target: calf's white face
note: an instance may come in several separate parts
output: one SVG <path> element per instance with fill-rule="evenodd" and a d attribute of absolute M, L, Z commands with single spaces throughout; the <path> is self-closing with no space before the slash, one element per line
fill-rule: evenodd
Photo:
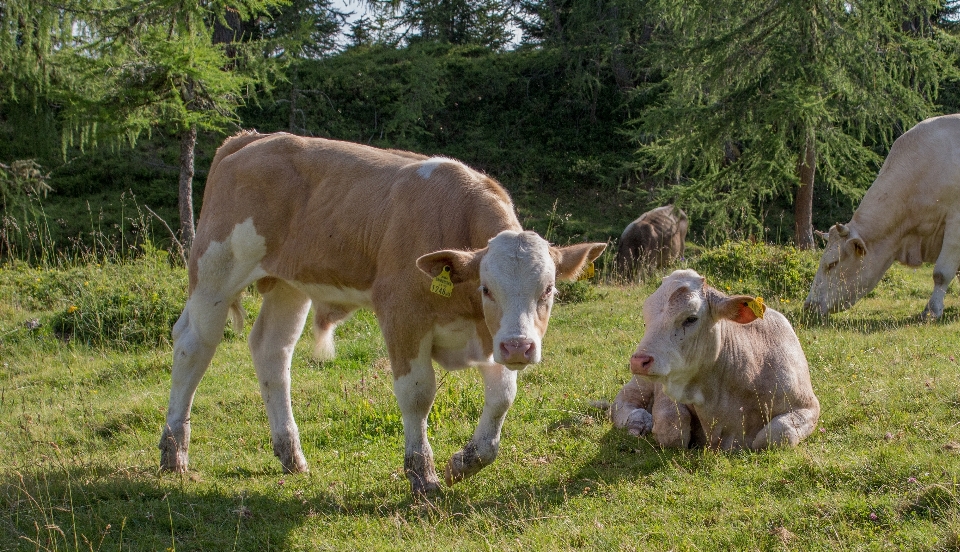
<path fill-rule="evenodd" d="M 574 279 L 585 264 L 597 258 L 605 248 L 605 243 L 580 244 L 556 249 L 534 232 L 503 231 L 490 240 L 486 248 L 477 252 L 454 251 L 442 251 L 426 255 L 417 260 L 418 267 L 430 276 L 437 276 L 445 265 L 451 267 L 452 282 L 479 281 L 477 292 L 481 294 L 485 322 L 493 339 L 493 361 L 516 370 L 541 361 L 541 340 L 546 331 L 554 299 L 556 279 Z"/>
<path fill-rule="evenodd" d="M 740 323 L 747 323 L 757 318 L 746 304 L 754 298 L 747 296 L 727 296 L 705 285 L 705 279 L 693 270 L 678 270 L 665 278 L 661 286 L 643 302 L 643 314 L 646 327 L 644 335 L 630 361 L 630 372 L 653 381 L 682 384 L 689 381 L 714 360 L 720 347 L 720 335 L 716 328 L 718 321 L 725 319 Z"/>

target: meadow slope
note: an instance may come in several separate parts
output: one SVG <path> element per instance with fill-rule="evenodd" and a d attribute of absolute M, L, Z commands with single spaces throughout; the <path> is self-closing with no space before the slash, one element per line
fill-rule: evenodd
<path fill-rule="evenodd" d="M 308 335 L 301 339 L 294 358 L 294 407 L 311 472 L 285 476 L 272 454 L 266 417 L 244 339 L 230 332 L 200 386 L 194 406 L 190 473 L 159 475 L 157 446 L 169 389 L 170 346 L 162 336 L 120 345 L 67 336 L 69 316 L 93 316 L 94 304 L 77 304 L 90 287 L 107 286 L 140 290 L 168 279 L 171 285 L 113 300 L 176 305 L 183 297 L 162 291 L 184 282 L 183 271 L 156 264 L 133 268 L 145 281 L 133 285 L 102 266 L 40 270 L 9 266 L 0 271 L 0 551 L 13 550 L 556 550 L 960 550 L 960 369 L 960 301 L 950 293 L 943 321 L 923 324 L 917 318 L 931 290 L 930 269 L 895 268 L 870 297 L 822 326 L 799 321 L 799 299 L 771 298 L 767 302 L 794 320 L 823 410 L 817 431 L 796 449 L 726 454 L 707 450 L 669 451 L 615 429 L 593 402 L 612 399 L 629 375 L 626 362 L 643 332 L 640 304 L 657 284 L 596 287 L 579 302 L 557 305 L 545 342 L 545 362 L 521 373 L 517 400 L 506 421 L 499 459 L 481 473 L 430 500 L 414 501 L 402 471 L 402 431 L 383 344 L 372 313 L 362 311 L 338 330 L 338 359 L 322 364 L 311 359 Z M 445 462 L 470 436 L 481 411 L 482 392 L 477 374 L 468 371 L 442 374 L 429 428 L 438 463 Z M 125 323 L 103 316 L 98 331 L 108 332 Z M 258 307 L 257 297 L 249 294 L 247 332 Z"/>

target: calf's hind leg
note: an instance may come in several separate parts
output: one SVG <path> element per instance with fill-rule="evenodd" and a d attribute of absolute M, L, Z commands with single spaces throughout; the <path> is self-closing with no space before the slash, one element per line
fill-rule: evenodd
<path fill-rule="evenodd" d="M 819 407 L 793 410 L 775 417 L 765 426 L 757 434 L 751 446 L 753 450 L 763 449 L 775 446 L 795 446 L 802 440 L 812 433 L 819 416 Z"/>
<path fill-rule="evenodd" d="M 314 303 L 314 317 L 313 328 L 314 340 L 313 357 L 320 361 L 332 360 L 335 356 L 334 331 L 336 326 L 352 314 L 352 310 L 336 305 L 324 303 Z"/>
<path fill-rule="evenodd" d="M 302 332 L 310 306 L 310 300 L 306 295 L 283 281 L 272 279 L 264 279 L 257 285 L 263 295 L 263 305 L 249 337 L 249 345 L 269 420 L 274 453 L 279 459 L 286 473 L 296 473 L 308 471 L 308 465 L 302 452 L 298 428 L 293 416 L 291 401 L 291 364 L 295 346 Z"/>
<path fill-rule="evenodd" d="M 228 310 L 235 298 L 212 296 L 198 289 L 190 298 L 173 329 L 174 351 L 169 406 L 159 446 L 161 453 L 160 468 L 164 471 L 185 472 L 188 466 L 188 452 L 190 437 L 190 413 L 196 389 L 211 361 L 217 346 L 222 339 Z"/>

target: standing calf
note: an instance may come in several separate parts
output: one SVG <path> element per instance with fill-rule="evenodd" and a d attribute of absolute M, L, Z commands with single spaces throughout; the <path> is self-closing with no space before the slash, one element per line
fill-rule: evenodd
<path fill-rule="evenodd" d="M 283 134 L 242 133 L 225 141 L 212 161 L 189 265 L 189 298 L 173 330 L 174 354 L 169 407 L 160 443 L 162 470 L 187 470 L 192 398 L 221 338 L 228 313 L 239 315 L 238 297 L 247 286 L 255 283 L 264 300 L 248 341 L 269 419 L 274 452 L 287 473 L 308 470 L 291 407 L 291 359 L 312 303 L 314 310 L 315 350 L 321 358 L 333 358 L 333 328 L 360 307 L 374 310 L 388 350 L 405 436 L 404 468 L 414 494 L 434 492 L 440 487 L 427 434 L 427 419 L 437 390 L 433 360 L 446 369 L 477 368 L 482 375 L 485 401 L 480 421 L 470 441 L 449 461 L 445 473 L 448 485 L 464 479 L 493 461 L 499 449 L 501 426 L 516 394 L 516 371 L 541 360 L 541 339 L 546 330 L 553 302 L 555 278 L 572 279 L 605 248 L 605 244 L 581 244 L 556 249 L 536 234 L 521 229 L 508 195 L 496 182 L 454 160 L 379 149 L 351 143 Z"/>
<path fill-rule="evenodd" d="M 662 446 L 683 448 L 704 445 L 725 450 L 745 448 L 760 449 L 778 445 L 793 446 L 812 433 L 819 416 L 820 408 L 811 386 L 807 363 L 799 342 L 790 324 L 781 313 L 765 308 L 751 296 L 728 296 L 705 284 L 704 278 L 692 270 L 679 270 L 670 274 L 642 306 L 646 331 L 629 363 L 634 376 L 619 392 L 612 409 L 613 424 L 639 436 L 651 432 Z"/>

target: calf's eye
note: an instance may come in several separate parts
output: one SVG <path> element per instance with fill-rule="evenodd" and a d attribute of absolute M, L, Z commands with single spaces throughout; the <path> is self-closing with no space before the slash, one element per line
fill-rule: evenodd
<path fill-rule="evenodd" d="M 489 288 L 481 284 L 480 289 L 481 293 L 483 297 L 490 299 L 492 299 L 491 294 Z"/>
<path fill-rule="evenodd" d="M 826 270 L 831 270 L 837 266 L 838 262 L 839 261 L 833 261 L 827 265 Z"/>
<path fill-rule="evenodd" d="M 698 321 L 698 317 L 694 316 L 690 316 L 683 321 L 682 324 L 683 327 L 688 327 L 692 325 Z"/>
<path fill-rule="evenodd" d="M 548 285 L 543 293 L 540 298 L 541 301 L 544 301 L 550 298 L 554 292 L 555 289 L 553 285 Z"/>

